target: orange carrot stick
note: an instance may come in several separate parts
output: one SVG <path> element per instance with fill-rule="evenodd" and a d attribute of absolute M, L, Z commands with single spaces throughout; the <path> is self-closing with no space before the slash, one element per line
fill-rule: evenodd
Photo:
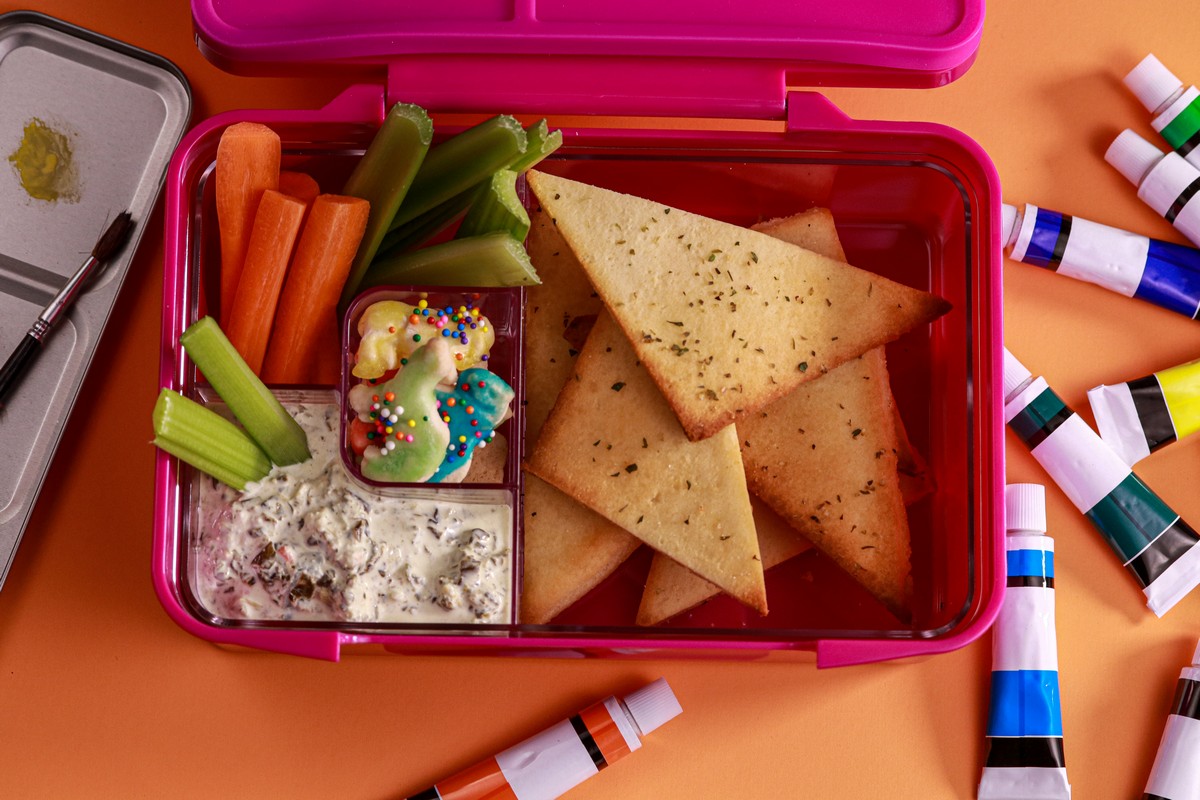
<path fill-rule="evenodd" d="M 304 383 L 329 374 L 329 369 L 317 370 L 321 340 L 336 330 L 336 306 L 366 227 L 369 214 L 369 202 L 358 198 L 325 194 L 314 201 L 284 287 L 263 373 L 264 380 L 270 383 Z M 325 361 L 337 350 L 325 349 Z"/>
<path fill-rule="evenodd" d="M 304 202 L 274 190 L 267 190 L 263 194 L 253 225 L 245 262 L 234 299 L 226 332 L 229 339 L 253 371 L 260 375 L 281 290 L 306 208 Z"/>
<path fill-rule="evenodd" d="M 301 172 L 281 170 L 279 180 L 279 191 L 306 203 L 306 210 L 301 222 L 301 232 L 304 228 L 305 221 L 315 199 L 320 193 L 318 182 L 307 174 Z"/>
<path fill-rule="evenodd" d="M 284 170 L 279 173 L 278 190 L 283 193 L 301 200 L 310 205 L 320 192 L 317 181 L 306 173 Z"/>
<path fill-rule="evenodd" d="M 218 145 L 215 170 L 215 195 L 220 237 L 221 267 L 219 318 L 223 326 L 227 325 L 245 259 L 256 211 L 264 190 L 278 188 L 281 153 L 280 138 L 273 130 L 258 123 L 235 123 L 224 130 Z"/>

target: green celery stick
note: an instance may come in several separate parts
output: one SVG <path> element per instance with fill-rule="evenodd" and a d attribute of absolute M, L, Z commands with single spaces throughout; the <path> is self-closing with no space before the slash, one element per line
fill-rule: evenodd
<path fill-rule="evenodd" d="M 454 240 L 405 254 L 389 260 L 375 262 L 364 279 L 364 287 L 395 284 L 441 286 L 502 287 L 540 284 L 539 279 L 522 244 L 504 232 Z"/>
<path fill-rule="evenodd" d="M 507 233 L 519 242 L 523 242 L 530 228 L 530 219 L 517 194 L 516 185 L 518 173 L 511 170 L 496 171 L 488 183 L 479 188 L 476 198 L 456 234 L 457 239 L 497 232 Z"/>
<path fill-rule="evenodd" d="M 260 480 L 268 474 L 271 464 L 266 455 L 247 434 L 219 414 L 171 390 L 163 389 L 157 399 L 153 413 L 153 425 L 155 433 L 153 444 L 189 464 L 238 490 L 243 490 L 248 482 Z"/>
<path fill-rule="evenodd" d="M 387 260 L 420 246 L 450 226 L 475 202 L 480 198 L 488 185 L 486 180 L 454 196 L 414 219 L 400 225 L 389 232 L 376 253 L 376 260 Z M 560 130 L 549 131 L 547 121 L 543 119 L 525 129 L 527 140 L 526 152 L 509 168 L 518 174 L 535 166 L 561 146 L 562 134 Z M 528 222 L 524 233 L 514 227 L 513 236 L 523 241 L 527 232 Z M 487 228 L 476 232 L 488 232 L 505 228 Z"/>
<path fill-rule="evenodd" d="M 453 224 L 467 211 L 478 188 L 473 186 L 472 189 L 458 194 L 429 211 L 389 232 L 385 237 L 376 257 L 376 261 L 387 260 L 407 252 L 420 246 Z"/>
<path fill-rule="evenodd" d="M 528 142 L 525 154 L 518 158 L 509 168 L 517 173 L 521 173 L 535 166 L 558 149 L 562 145 L 563 139 L 561 130 L 549 131 L 547 122 L 544 118 L 537 123 L 526 128 L 526 133 Z"/>
<path fill-rule="evenodd" d="M 365 199 L 371 204 L 367 226 L 342 293 L 341 304 L 347 305 L 356 293 L 361 277 L 373 259 L 424 160 L 432 139 L 433 125 L 424 109 L 412 104 L 399 103 L 394 105 L 343 189 L 344 194 Z"/>
<path fill-rule="evenodd" d="M 260 446 L 274 464 L 287 465 L 303 462 L 311 458 L 305 432 L 248 366 L 211 317 L 204 317 L 191 325 L 180 337 L 181 344 L 254 441 Z"/>
<path fill-rule="evenodd" d="M 430 150 L 390 227 L 394 229 L 455 196 L 486 180 L 498 169 L 506 168 L 526 152 L 527 137 L 519 122 L 510 116 L 503 115 L 492 118 L 449 139 Z"/>

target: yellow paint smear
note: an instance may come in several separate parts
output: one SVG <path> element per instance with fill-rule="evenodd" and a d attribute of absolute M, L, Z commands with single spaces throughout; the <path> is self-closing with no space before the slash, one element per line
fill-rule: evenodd
<path fill-rule="evenodd" d="M 32 198 L 50 202 L 64 201 L 73 202 L 78 200 L 77 172 L 73 160 L 73 153 L 68 136 L 50 127 L 38 118 L 32 118 L 25 126 L 20 146 L 8 156 L 8 161 L 13 164 L 23 188 Z"/>

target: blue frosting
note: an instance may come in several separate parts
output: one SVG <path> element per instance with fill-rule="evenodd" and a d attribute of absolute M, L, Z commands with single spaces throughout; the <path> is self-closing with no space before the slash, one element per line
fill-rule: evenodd
<path fill-rule="evenodd" d="M 441 404 L 439 411 L 444 416 L 449 416 L 450 444 L 445 458 L 429 482 L 443 482 L 447 476 L 468 464 L 477 444 L 490 441 L 496 426 L 503 420 L 515 395 L 514 390 L 502 379 L 486 369 L 470 368 L 462 372 L 454 389 L 448 392 L 439 390 L 435 393 Z M 473 413 L 468 413 L 467 408 L 474 408 Z"/>

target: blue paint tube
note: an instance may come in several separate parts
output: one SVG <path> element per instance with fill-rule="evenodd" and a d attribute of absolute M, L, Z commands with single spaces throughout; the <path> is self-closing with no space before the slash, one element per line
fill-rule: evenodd
<path fill-rule="evenodd" d="M 1014 260 L 1048 269 L 1066 276 L 1098 285 L 1124 296 L 1140 299 L 1194 319 L 1200 311 L 1200 249 L 1163 241 L 1027 204 L 1023 211 L 1006 203 L 1003 210 L 1007 254 Z"/>
<path fill-rule="evenodd" d="M 979 789 L 979 800 L 1069 800 L 1071 793 L 1064 762 L 1055 619 L 1054 541 L 1046 535 L 1045 487 L 1035 484 L 1014 484 L 1006 489 L 1007 585 L 1005 599 L 993 631 L 993 665 L 988 729 L 988 754 Z"/>

